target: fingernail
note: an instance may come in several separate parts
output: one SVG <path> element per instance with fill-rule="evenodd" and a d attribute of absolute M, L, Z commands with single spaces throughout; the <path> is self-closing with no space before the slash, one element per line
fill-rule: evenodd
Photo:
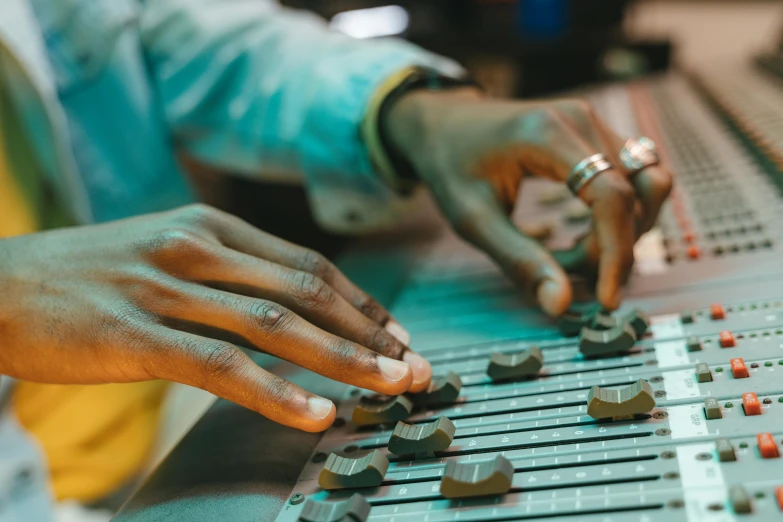
<path fill-rule="evenodd" d="M 404 328 L 394 319 L 389 319 L 385 326 L 386 331 L 393 336 L 403 344 L 409 347 L 411 338 L 410 333 Z"/>
<path fill-rule="evenodd" d="M 557 316 L 561 313 L 560 306 L 561 297 L 562 292 L 559 284 L 551 279 L 547 279 L 540 285 L 537 291 L 537 299 L 542 308 L 549 314 L 553 316 Z"/>
<path fill-rule="evenodd" d="M 382 374 L 387 378 L 395 382 L 401 380 L 411 369 L 407 363 L 383 356 L 379 356 L 377 359 L 377 364 Z"/>
<path fill-rule="evenodd" d="M 413 373 L 413 387 L 416 388 L 428 383 L 432 378 L 432 369 L 430 363 L 420 355 L 412 351 L 408 350 L 403 354 L 403 361 L 409 364 Z"/>
<path fill-rule="evenodd" d="M 309 397 L 308 400 L 308 406 L 310 410 L 315 417 L 319 419 L 323 419 L 327 417 L 330 413 L 333 407 L 333 403 L 329 400 L 319 397 Z"/>

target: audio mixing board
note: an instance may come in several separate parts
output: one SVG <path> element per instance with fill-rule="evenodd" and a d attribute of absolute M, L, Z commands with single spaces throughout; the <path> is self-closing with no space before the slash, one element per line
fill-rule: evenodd
<path fill-rule="evenodd" d="M 783 520 L 783 285 L 781 169 L 783 134 L 783 91 L 779 80 L 750 66 L 707 69 L 691 76 L 675 74 L 639 83 L 601 88 L 586 95 L 621 135 L 653 137 L 677 180 L 657 227 L 637 244 L 635 269 L 627 288 L 624 308 L 612 316 L 586 305 L 558 322 L 547 320 L 522 301 L 514 287 L 483 257 L 447 233 L 417 262 L 392 306 L 392 313 L 412 331 L 413 347 L 432 362 L 436 380 L 425 397 L 376 397 L 361 389 L 348 389 L 338 407 L 338 420 L 320 440 L 276 520 L 280 522 L 510 521 L 515 520 L 597 521 L 601 522 Z M 515 220 L 553 248 L 566 247 L 589 226 L 589 212 L 563 188 L 541 180 L 527 180 Z"/>

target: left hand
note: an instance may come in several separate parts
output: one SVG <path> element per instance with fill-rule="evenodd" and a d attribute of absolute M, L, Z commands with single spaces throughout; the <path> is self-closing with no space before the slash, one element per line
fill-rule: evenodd
<path fill-rule="evenodd" d="M 487 99 L 475 88 L 464 88 L 441 92 L 415 91 L 404 96 L 393 106 L 384 124 L 395 147 L 410 160 L 424 183 L 428 185 L 442 210 L 456 231 L 467 240 L 490 255 L 510 277 L 529 292 L 546 312 L 554 316 L 564 313 L 572 301 L 572 290 L 564 268 L 598 269 L 597 298 L 609 311 L 618 308 L 621 301 L 621 287 L 633 265 L 633 248 L 637 239 L 654 225 L 657 215 L 671 188 L 673 176 L 662 167 L 649 167 L 632 176 L 625 171 L 618 157 L 625 140 L 614 134 L 584 100 L 563 100 L 526 102 Z M 509 219 L 524 177 L 528 173 L 564 183 L 572 168 L 585 158 L 600 152 L 606 154 L 616 167 L 600 174 L 581 190 L 579 196 L 593 211 L 592 229 L 574 249 L 556 257 L 523 233 Z"/>

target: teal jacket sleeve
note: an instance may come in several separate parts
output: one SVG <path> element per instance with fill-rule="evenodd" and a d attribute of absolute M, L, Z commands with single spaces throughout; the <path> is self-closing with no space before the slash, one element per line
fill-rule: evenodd
<path fill-rule="evenodd" d="M 394 72 L 413 65 L 434 67 L 449 75 L 462 73 L 457 64 L 397 39 L 357 40 L 329 29 L 323 20 L 311 14 L 290 10 L 268 0 L 144 0 L 141 16 L 142 41 L 175 143 L 201 161 L 254 177 L 285 182 L 304 182 L 316 218 L 323 227 L 336 232 L 362 232 L 390 226 L 406 210 L 406 204 L 374 172 L 359 134 L 359 125 L 375 89 Z"/>

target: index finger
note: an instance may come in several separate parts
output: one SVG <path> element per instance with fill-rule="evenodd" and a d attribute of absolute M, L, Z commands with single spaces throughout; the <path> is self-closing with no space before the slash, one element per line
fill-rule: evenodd
<path fill-rule="evenodd" d="M 514 281 L 527 290 L 550 315 L 556 316 L 565 312 L 571 301 L 571 288 L 567 275 L 551 255 L 536 241 L 523 234 L 511 221 L 495 198 L 491 188 L 481 181 L 476 181 L 475 186 L 468 190 L 457 188 L 459 195 L 440 195 L 441 202 L 455 229 L 460 235 L 490 256 Z"/>

